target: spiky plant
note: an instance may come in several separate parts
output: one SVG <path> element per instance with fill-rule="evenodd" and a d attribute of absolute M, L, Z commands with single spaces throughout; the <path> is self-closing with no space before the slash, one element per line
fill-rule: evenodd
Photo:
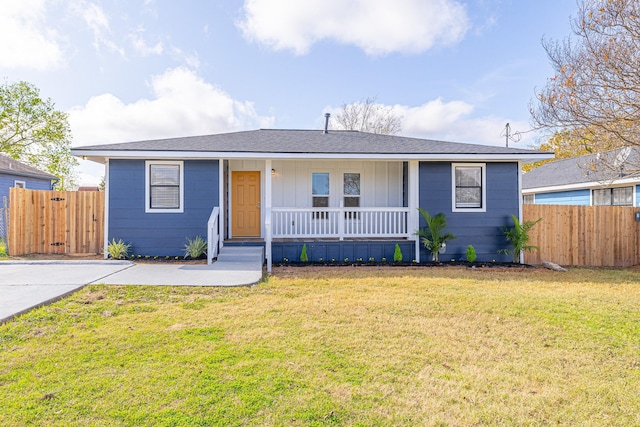
<path fill-rule="evenodd" d="M 114 237 L 107 247 L 107 251 L 109 255 L 112 259 L 127 259 L 131 245 L 126 243 L 120 238 L 117 242 Z"/>
<path fill-rule="evenodd" d="M 193 240 L 188 238 L 184 246 L 184 258 L 190 257 L 193 259 L 197 259 L 206 254 L 207 252 L 207 241 L 200 236 L 196 236 Z"/>
<path fill-rule="evenodd" d="M 425 248 L 426 248 L 432 253 L 433 261 L 437 262 L 439 261 L 438 256 L 440 250 L 448 240 L 456 239 L 454 235 L 448 232 L 444 233 L 443 230 L 447 227 L 446 218 L 444 213 L 439 213 L 432 217 L 426 209 L 418 208 L 420 213 L 426 221 L 427 227 L 419 229 L 416 233 L 420 238 Z"/>

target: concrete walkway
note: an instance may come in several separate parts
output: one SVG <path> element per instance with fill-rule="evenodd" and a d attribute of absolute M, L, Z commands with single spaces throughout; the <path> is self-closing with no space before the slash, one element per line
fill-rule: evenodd
<path fill-rule="evenodd" d="M 92 282 L 92 284 L 137 285 L 203 286 L 243 286 L 255 284 L 262 280 L 262 269 L 264 258 L 262 247 L 234 247 L 224 246 L 217 259 L 212 265 L 197 264 L 193 265 L 164 263 L 152 264 L 137 264 L 129 268 Z"/>
<path fill-rule="evenodd" d="M 0 323 L 34 308 L 56 301 L 89 284 L 124 285 L 214 286 L 242 286 L 255 284 L 262 280 L 262 269 L 264 258 L 262 247 L 224 247 L 217 260 L 213 265 L 160 263 L 138 264 L 128 261 L 8 261 L 0 262 Z"/>
<path fill-rule="evenodd" d="M 0 266 L 0 323 L 34 308 L 56 301 L 94 281 L 101 280 L 110 275 L 133 266 L 133 262 L 125 261 L 1 261 Z"/>

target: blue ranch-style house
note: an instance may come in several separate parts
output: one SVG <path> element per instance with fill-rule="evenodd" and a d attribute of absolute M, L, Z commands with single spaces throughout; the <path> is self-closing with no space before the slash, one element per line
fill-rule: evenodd
<path fill-rule="evenodd" d="M 535 204 L 574 205 L 587 206 L 640 206 L 640 177 L 637 172 L 640 166 L 640 154 L 637 149 L 622 149 L 599 154 L 594 154 L 573 158 L 559 160 L 545 164 L 523 175 L 523 197 L 524 203 Z"/>
<path fill-rule="evenodd" d="M 400 246 L 404 261 L 430 261 L 431 256 L 414 235 L 417 229 L 426 225 L 418 211 L 418 206 L 434 214 L 444 212 L 448 222 L 447 230 L 457 237 L 448 244 L 442 259 L 464 259 L 467 246 L 474 245 L 479 261 L 508 261 L 510 257 L 496 253 L 509 245 L 499 227 L 511 224 L 511 214 L 521 216 L 521 162 L 550 158 L 553 154 L 530 150 L 437 141 L 352 131 L 286 130 L 262 130 L 80 147 L 72 149 L 74 155 L 105 164 L 106 201 L 105 242 L 119 238 L 132 245 L 132 253 L 153 256 L 182 256 L 186 239 L 200 235 L 209 241 L 209 262 L 223 245 L 264 245 L 268 270 L 273 262 L 298 261 L 304 244 L 310 261 L 393 259 L 395 244 Z"/>

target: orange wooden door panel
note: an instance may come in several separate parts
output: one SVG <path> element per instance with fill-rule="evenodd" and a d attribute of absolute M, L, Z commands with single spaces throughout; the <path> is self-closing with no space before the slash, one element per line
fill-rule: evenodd
<path fill-rule="evenodd" d="M 260 171 L 232 171 L 232 237 L 258 237 L 261 235 L 260 194 Z"/>

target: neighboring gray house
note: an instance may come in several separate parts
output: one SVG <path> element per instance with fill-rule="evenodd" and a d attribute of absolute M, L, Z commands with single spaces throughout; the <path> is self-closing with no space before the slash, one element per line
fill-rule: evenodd
<path fill-rule="evenodd" d="M 36 168 L 23 163 L 4 154 L 0 154 L 0 208 L 2 205 L 2 201 L 5 196 L 9 202 L 9 188 L 14 187 L 31 189 L 36 190 L 52 190 L 58 178 L 51 174 L 41 171 Z"/>
<path fill-rule="evenodd" d="M 154 256 L 182 256 L 185 238 L 201 235 L 217 245 L 265 245 L 267 263 L 299 260 L 302 247 L 306 243 L 309 260 L 382 259 L 393 260 L 394 245 L 400 244 L 405 261 L 427 261 L 432 259 L 413 233 L 425 225 L 417 207 L 446 214 L 448 230 L 457 237 L 449 243 L 442 259 L 463 259 L 468 245 L 474 245 L 480 260 L 508 261 L 510 257 L 496 253 L 509 245 L 499 227 L 511 224 L 511 214 L 521 216 L 520 163 L 550 158 L 553 154 L 530 150 L 446 142 L 352 131 L 282 130 L 264 129 L 222 134 L 78 147 L 71 153 L 106 165 L 106 188 L 105 243 L 115 238 L 131 244 L 133 253 Z"/>
<path fill-rule="evenodd" d="M 601 155 L 595 154 L 550 162 L 523 175 L 522 182 L 523 203 L 540 204 L 572 205 L 595 206 L 601 205 L 610 206 L 640 206 L 640 177 L 636 172 L 640 167 L 640 156 L 637 150 L 624 149 L 606 153 Z M 598 156 L 606 156 L 611 157 L 606 163 L 611 166 L 605 169 Z"/>

